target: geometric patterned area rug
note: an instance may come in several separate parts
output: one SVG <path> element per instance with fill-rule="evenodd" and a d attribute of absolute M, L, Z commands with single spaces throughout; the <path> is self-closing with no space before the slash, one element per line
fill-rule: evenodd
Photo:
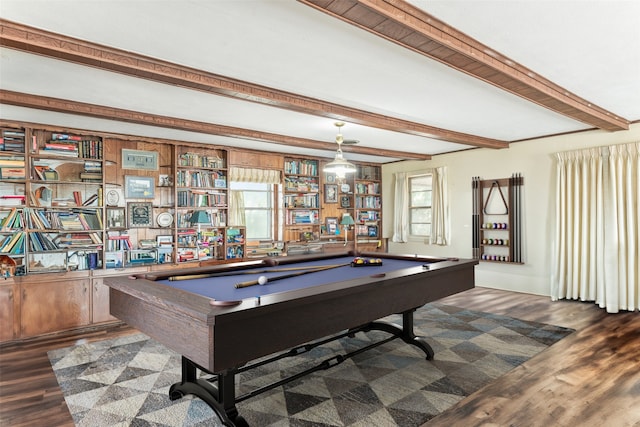
<path fill-rule="evenodd" d="M 422 352 L 398 339 L 360 354 L 330 369 L 317 372 L 239 403 L 239 412 L 251 426 L 352 426 L 419 426 L 479 389 L 573 332 L 571 329 L 433 303 L 416 310 L 414 314 L 416 335 L 425 336 L 435 352 L 435 360 L 428 361 Z M 103 426 L 217 426 L 222 425 L 213 411 L 200 399 L 189 396 L 173 401 L 168 398 L 169 387 L 181 379 L 181 357 L 142 333 L 129 336 L 50 351 L 48 355 L 76 426 L 98 427 Z M 285 359 L 241 374 L 236 377 L 238 395 L 315 365 L 336 354 L 342 354 L 389 336 L 385 332 L 371 331 L 324 344 L 303 355 Z M 400 316 L 390 316 L 386 320 L 401 321 Z"/>

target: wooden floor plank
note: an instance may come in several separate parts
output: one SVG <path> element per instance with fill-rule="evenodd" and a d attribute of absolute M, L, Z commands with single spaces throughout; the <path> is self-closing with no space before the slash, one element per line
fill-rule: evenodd
<path fill-rule="evenodd" d="M 424 427 L 443 426 L 525 426 L 564 427 L 595 426 L 640 427 L 640 316 L 637 312 L 609 314 L 591 303 L 563 301 L 553 302 L 547 297 L 483 288 L 476 288 L 440 301 L 460 307 L 573 328 L 578 332 L 562 340 L 427 423 Z M 121 325 L 106 330 L 98 329 L 81 333 L 56 335 L 0 347 L 0 425 L 15 427 L 50 426 L 74 426 L 47 356 L 49 350 L 71 346 L 81 340 L 96 341 L 138 332 L 128 327 Z"/>

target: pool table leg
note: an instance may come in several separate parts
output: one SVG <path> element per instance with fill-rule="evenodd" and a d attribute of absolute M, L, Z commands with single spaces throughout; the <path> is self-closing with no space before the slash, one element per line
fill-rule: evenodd
<path fill-rule="evenodd" d="M 402 313 L 402 327 L 399 326 L 393 323 L 382 321 L 375 321 L 364 326 L 362 330 L 366 331 L 373 330 L 380 330 L 392 334 L 401 339 L 406 343 L 417 347 L 423 351 L 426 355 L 426 360 L 432 360 L 434 357 L 434 350 L 423 337 L 417 336 L 414 333 L 414 320 L 413 315 L 417 308 L 409 310 Z"/>
<path fill-rule="evenodd" d="M 185 395 L 190 394 L 197 396 L 209 405 L 216 413 L 224 425 L 230 427 L 248 427 L 248 423 L 239 415 L 236 407 L 235 390 L 235 371 L 233 370 L 217 375 L 217 387 L 212 384 L 207 380 L 198 378 L 197 369 L 207 372 L 199 366 L 186 357 L 182 356 L 182 379 L 180 383 L 176 383 L 171 386 L 169 392 L 169 396 L 170 400 L 177 400 Z"/>

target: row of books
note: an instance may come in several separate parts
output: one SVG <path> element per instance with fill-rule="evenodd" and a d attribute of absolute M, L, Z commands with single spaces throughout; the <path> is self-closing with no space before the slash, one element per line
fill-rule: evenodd
<path fill-rule="evenodd" d="M 226 211 L 222 210 L 217 212 L 209 212 L 209 217 L 211 222 L 210 225 L 214 227 L 225 227 L 227 222 L 227 215 Z M 176 217 L 176 224 L 178 228 L 189 228 L 193 226 L 191 223 L 192 212 L 187 212 L 185 213 L 179 213 Z"/>
<path fill-rule="evenodd" d="M 372 183 L 356 183 L 355 186 L 356 194 L 380 194 L 380 184 L 371 182 Z"/>
<path fill-rule="evenodd" d="M 76 233 L 60 234 L 56 236 L 53 240 L 59 248 L 81 248 L 93 246 L 102 246 L 102 239 L 100 234 L 95 232 L 90 233 Z"/>
<path fill-rule="evenodd" d="M 26 169 L 23 167 L 0 167 L 0 179 L 7 180 L 24 180 L 26 176 Z"/>
<path fill-rule="evenodd" d="M 311 177 L 285 177 L 285 191 L 292 192 L 318 192 L 319 188 L 318 179 Z"/>
<path fill-rule="evenodd" d="M 25 136 L 24 131 L 14 130 L 3 130 L 0 139 L 0 151 L 17 152 L 25 153 Z"/>
<path fill-rule="evenodd" d="M 317 210 L 291 210 L 287 211 L 286 218 L 286 225 L 301 224 L 317 224 L 319 220 L 319 214 Z"/>
<path fill-rule="evenodd" d="M 285 208 L 319 208 L 319 197 L 318 192 L 314 194 L 289 194 L 285 195 L 284 200 Z"/>
<path fill-rule="evenodd" d="M 358 211 L 357 216 L 357 222 L 363 222 L 378 221 L 380 218 L 380 212 L 378 211 Z"/>
<path fill-rule="evenodd" d="M 102 159 L 103 155 L 103 148 L 101 140 L 89 140 L 82 136 L 53 133 L 50 141 L 46 142 L 43 148 L 39 150 L 39 154 L 90 159 Z"/>
<path fill-rule="evenodd" d="M 378 226 L 374 225 L 356 225 L 355 228 L 356 235 L 359 237 L 378 237 Z"/>
<path fill-rule="evenodd" d="M 178 170 L 176 177 L 176 185 L 181 187 L 202 188 L 227 188 L 227 181 L 225 173 L 220 171 L 208 171 Z"/>
<path fill-rule="evenodd" d="M 0 253 L 15 255 L 19 255 L 24 253 L 24 244 L 26 233 L 22 231 L 11 234 L 2 237 L 0 241 Z"/>
<path fill-rule="evenodd" d="M 292 160 L 290 161 L 286 161 L 284 165 L 284 170 L 286 174 L 318 176 L 318 161 L 314 160 Z"/>
<path fill-rule="evenodd" d="M 21 211 L 15 208 L 14 208 L 9 211 L 7 215 L 0 220 L 0 231 L 4 232 L 8 232 L 24 228 L 24 220 L 23 215 Z"/>
<path fill-rule="evenodd" d="M 177 205 L 180 207 L 226 207 L 227 203 L 227 193 L 200 192 L 189 190 L 181 190 L 177 192 Z"/>
<path fill-rule="evenodd" d="M 219 168 L 225 168 L 225 162 L 223 158 L 216 156 L 212 156 L 204 155 L 197 153 L 190 152 L 179 155 L 178 162 L 178 166 L 189 167 L 197 167 L 218 169 Z"/>
<path fill-rule="evenodd" d="M 92 211 L 66 212 L 46 211 L 35 209 L 25 208 L 25 215 L 26 223 L 28 228 L 40 230 L 101 230 L 103 227 L 101 216 L 98 212 Z"/>
<path fill-rule="evenodd" d="M 377 196 L 356 196 L 355 200 L 356 204 L 356 208 L 366 208 L 381 209 L 381 197 Z"/>

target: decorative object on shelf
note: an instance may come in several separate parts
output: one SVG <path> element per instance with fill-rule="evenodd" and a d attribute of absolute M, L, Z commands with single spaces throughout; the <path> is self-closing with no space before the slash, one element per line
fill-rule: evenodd
<path fill-rule="evenodd" d="M 342 219 L 340 224 L 343 226 L 345 233 L 345 240 L 344 245 L 346 246 L 347 243 L 348 231 L 350 227 L 351 226 L 355 224 L 355 222 L 353 218 L 350 214 L 346 213 L 347 214 L 343 214 Z"/>
<path fill-rule="evenodd" d="M 126 228 L 126 216 L 124 207 L 107 207 L 106 210 L 106 224 L 108 229 L 122 229 Z"/>
<path fill-rule="evenodd" d="M 337 203 L 338 201 L 338 186 L 334 184 L 325 184 L 324 189 L 324 202 L 327 203 Z"/>
<path fill-rule="evenodd" d="M 152 220 L 152 202 L 130 202 L 127 204 L 128 218 L 128 224 L 129 228 L 137 228 L 150 227 L 153 225 Z"/>
<path fill-rule="evenodd" d="M 343 208 L 350 208 L 351 206 L 351 197 L 349 196 L 341 196 L 340 199 L 340 207 Z"/>
<path fill-rule="evenodd" d="M 336 217 L 327 217 L 325 221 L 326 221 L 326 228 L 327 234 L 331 235 L 335 235 L 339 234 L 338 223 L 338 218 Z"/>
<path fill-rule="evenodd" d="M 335 140 L 338 146 L 334 160 L 326 164 L 323 172 L 335 174 L 336 178 L 340 183 L 346 176 L 346 174 L 355 173 L 357 169 L 355 165 L 344 159 L 341 146 L 344 141 L 341 131 L 341 127 L 346 123 L 343 122 L 336 122 L 335 125 L 338 129 L 338 133 L 336 136 Z"/>
<path fill-rule="evenodd" d="M 159 227 L 170 227 L 173 222 L 173 218 L 174 219 L 172 214 L 168 212 L 162 212 L 157 216 L 156 221 Z"/>
<path fill-rule="evenodd" d="M 151 170 L 158 170 L 158 152 L 127 149 L 122 149 L 122 169 Z"/>
<path fill-rule="evenodd" d="M 114 189 L 112 189 L 107 191 L 106 195 L 105 200 L 107 206 L 118 206 L 118 204 L 120 200 L 120 195 L 118 191 Z"/>
<path fill-rule="evenodd" d="M 350 185 L 347 183 L 343 183 L 342 185 L 341 183 L 340 189 L 342 193 L 349 193 L 351 189 Z"/>
<path fill-rule="evenodd" d="M 154 178 L 150 177 L 132 176 L 125 176 L 125 198 L 138 198 L 153 199 L 155 196 L 155 187 Z"/>

